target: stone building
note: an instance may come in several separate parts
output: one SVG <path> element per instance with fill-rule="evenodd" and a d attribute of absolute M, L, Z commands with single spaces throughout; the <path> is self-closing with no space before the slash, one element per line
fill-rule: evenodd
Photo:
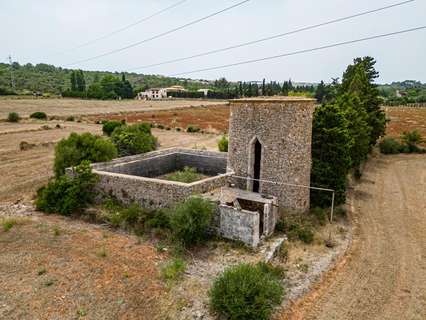
<path fill-rule="evenodd" d="M 174 149 L 162 150 L 140 155 L 117 159 L 111 162 L 93 165 L 94 172 L 100 176 L 98 188 L 107 194 L 127 203 L 135 202 L 147 208 L 154 208 L 170 206 L 193 195 L 201 195 L 217 202 L 219 208 L 211 228 L 224 237 L 242 241 L 254 247 L 265 237 L 269 236 L 273 233 L 278 216 L 278 207 L 303 211 L 309 209 L 311 158 L 311 142 L 312 122 L 315 100 L 295 97 L 274 97 L 270 98 L 238 99 L 230 102 L 231 111 L 229 137 L 229 152 L 225 153 L 197 150 Z M 192 167 L 205 176 L 201 180 L 191 183 L 168 181 L 164 176 L 186 167 Z"/>
<path fill-rule="evenodd" d="M 286 208 L 300 210 L 305 210 L 309 208 L 309 201 L 310 193 L 308 188 L 293 187 L 285 184 L 310 186 L 312 119 L 316 100 L 296 97 L 276 97 L 270 98 L 238 99 L 231 102 L 231 111 L 229 135 L 228 170 L 234 172 L 236 176 L 247 178 L 247 180 L 236 179 L 235 183 L 239 188 L 264 194 L 272 195 L 278 198 L 279 205 Z"/>

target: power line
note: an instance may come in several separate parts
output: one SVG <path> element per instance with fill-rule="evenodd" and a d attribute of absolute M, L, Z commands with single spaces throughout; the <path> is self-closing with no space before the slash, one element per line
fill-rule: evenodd
<path fill-rule="evenodd" d="M 165 36 L 193 25 L 218 15 L 235 8 L 240 6 L 252 0 L 245 0 L 226 8 L 208 15 L 193 21 L 159 34 L 143 40 L 137 42 L 118 49 L 113 50 L 96 56 L 78 61 L 65 65 L 66 66 L 70 66 L 94 60 L 103 57 L 116 53 L 132 48 L 151 41 Z"/>
<path fill-rule="evenodd" d="M 317 24 L 297 29 L 292 31 L 279 34 L 263 38 L 256 40 L 238 44 L 223 48 L 209 51 L 185 57 L 165 61 L 129 69 L 131 71 L 149 68 L 164 65 L 188 60 L 196 58 L 210 55 L 231 50 L 255 44 L 279 38 L 309 30 L 315 29 L 320 27 L 325 26 L 344 21 L 356 18 L 362 16 L 382 11 L 407 4 L 416 1 L 414 0 L 408 0 L 376 9 L 363 12 L 340 18 Z"/>
<path fill-rule="evenodd" d="M 116 34 L 120 33 L 146 21 L 150 20 L 155 17 L 176 7 L 188 1 L 189 0 L 181 0 L 174 4 L 156 12 L 148 16 L 138 20 L 130 24 L 99 37 L 76 46 L 60 53 L 58 54 L 62 54 L 70 51 L 74 51 L 81 48 L 85 47 L 100 41 L 108 38 Z"/>
<path fill-rule="evenodd" d="M 322 50 L 345 45 L 377 39 L 410 32 L 426 29 L 426 26 L 419 27 L 413 28 L 390 33 L 383 34 L 352 40 L 318 47 L 314 48 L 301 50 L 288 53 L 281 54 L 257 59 L 243 61 L 235 63 L 218 66 L 194 70 L 186 72 L 182 72 L 170 75 L 172 77 L 201 72 L 214 70 L 253 63 L 258 62 L 276 59 L 285 57 L 290 56 Z"/>

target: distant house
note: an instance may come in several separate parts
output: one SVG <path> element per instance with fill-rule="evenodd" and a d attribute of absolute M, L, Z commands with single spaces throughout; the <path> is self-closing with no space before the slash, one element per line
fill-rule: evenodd
<path fill-rule="evenodd" d="M 182 92 L 187 90 L 184 87 L 177 85 L 166 88 L 152 88 L 147 90 L 143 92 L 138 93 L 137 98 L 139 100 L 158 100 L 166 98 L 168 98 L 168 93 L 173 92 Z"/>
<path fill-rule="evenodd" d="M 211 92 L 211 89 L 210 89 L 200 89 L 196 91 L 204 93 L 204 97 L 207 97 L 210 90 Z"/>

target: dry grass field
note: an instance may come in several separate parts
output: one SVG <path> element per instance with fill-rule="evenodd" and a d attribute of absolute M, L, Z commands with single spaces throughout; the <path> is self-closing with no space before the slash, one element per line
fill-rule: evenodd
<path fill-rule="evenodd" d="M 178 100 L 156 101 L 143 101 L 133 100 L 113 101 L 91 100 L 69 99 L 0 99 L 0 120 L 7 118 L 8 113 L 13 112 L 17 112 L 22 117 L 29 117 L 30 114 L 39 111 L 45 112 L 49 116 L 54 116 L 59 117 L 92 115 L 107 114 L 114 114 L 126 112 L 156 111 L 163 110 L 169 110 L 183 108 L 221 104 L 221 101 L 193 100 Z"/>
<path fill-rule="evenodd" d="M 384 110 L 386 110 L 387 117 L 390 121 L 387 127 L 387 136 L 399 138 L 401 134 L 405 131 L 418 130 L 422 135 L 426 139 L 426 108 L 419 108 L 397 107 L 388 107 Z M 426 140 L 422 145 L 426 147 Z"/>

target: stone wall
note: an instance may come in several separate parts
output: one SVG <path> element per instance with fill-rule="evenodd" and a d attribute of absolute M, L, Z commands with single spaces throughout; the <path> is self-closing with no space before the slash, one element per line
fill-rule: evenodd
<path fill-rule="evenodd" d="M 311 142 L 313 113 L 315 106 L 315 99 L 290 98 L 283 98 L 235 100 L 231 102 L 230 136 L 228 162 L 228 170 L 234 171 L 237 176 L 253 178 L 253 143 L 257 138 L 262 145 L 262 156 L 260 180 L 270 180 L 275 182 L 310 186 L 311 160 Z M 309 208 L 310 189 L 270 184 L 265 182 L 261 182 L 259 192 L 277 197 L 280 206 L 291 209 L 305 210 Z M 253 184 L 242 179 L 235 179 L 233 184 L 243 189 L 250 189 Z"/>
<path fill-rule="evenodd" d="M 114 197 L 126 204 L 137 203 L 146 208 L 155 209 L 161 207 L 168 207 L 193 195 L 203 194 L 226 185 L 229 175 L 225 173 L 188 184 L 149 177 L 144 177 L 137 175 L 143 173 L 151 176 L 156 173 L 164 174 L 166 170 L 174 171 L 178 157 L 184 156 L 203 159 L 199 163 L 206 172 L 225 171 L 220 169 L 225 167 L 227 153 L 210 152 L 197 150 L 175 149 L 169 149 L 136 156 L 121 158 L 107 163 L 93 164 L 93 170 L 100 178 L 97 187 L 102 195 Z M 179 160 L 183 163 L 188 163 L 184 160 Z"/>
<path fill-rule="evenodd" d="M 260 217 L 258 212 L 252 212 L 244 210 L 238 210 L 232 207 L 224 205 L 219 205 L 220 217 L 220 235 L 224 237 L 224 238 L 241 241 L 253 247 L 257 247 L 259 243 L 260 239 L 259 234 L 259 229 Z"/>

